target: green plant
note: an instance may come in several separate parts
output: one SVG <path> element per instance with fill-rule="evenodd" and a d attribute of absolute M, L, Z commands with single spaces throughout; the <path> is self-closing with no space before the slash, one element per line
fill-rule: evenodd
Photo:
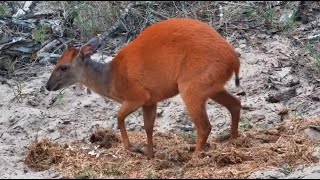
<path fill-rule="evenodd" d="M 79 6 L 78 11 L 75 18 L 75 22 L 79 27 L 81 29 L 82 33 L 85 37 L 90 37 L 94 36 L 97 32 L 98 27 L 96 22 L 94 18 L 96 15 L 95 16 L 95 11 L 90 5 L 86 4 L 83 4 Z"/>
<path fill-rule="evenodd" d="M 74 174 L 74 178 L 77 179 L 95 179 L 97 177 L 97 173 L 95 171 L 87 169 L 82 169 L 84 170 L 81 170 L 78 172 Z"/>
<path fill-rule="evenodd" d="M 63 88 L 62 91 L 61 89 L 57 95 L 52 97 L 50 105 L 51 106 L 55 105 L 56 103 L 60 105 L 63 99 L 64 95 L 63 91 L 65 90 Z"/>
<path fill-rule="evenodd" d="M 159 177 L 152 171 L 148 170 L 146 174 L 145 175 L 146 178 L 149 179 L 158 179 Z"/>
<path fill-rule="evenodd" d="M 186 132 L 182 132 L 181 136 L 182 136 L 184 140 L 190 142 L 191 143 L 195 143 L 196 141 L 196 134 L 194 132 L 190 133 Z"/>
<path fill-rule="evenodd" d="M 113 165 L 109 165 L 103 172 L 103 174 L 110 176 L 111 175 L 115 176 L 119 176 L 122 175 L 121 171 L 118 170 L 118 166 L 111 164 Z"/>
<path fill-rule="evenodd" d="M 266 123 L 261 123 L 263 124 L 259 124 L 257 125 L 259 129 L 263 131 L 268 129 L 268 124 Z"/>
<path fill-rule="evenodd" d="M 38 42 L 42 44 L 44 42 L 45 38 L 45 28 L 42 26 L 40 26 L 36 28 L 33 33 L 34 39 Z"/>
<path fill-rule="evenodd" d="M 253 127 L 252 124 L 251 124 L 249 119 L 247 118 L 241 118 L 239 123 L 240 125 L 239 124 L 240 129 L 246 131 L 252 128 Z"/>
<path fill-rule="evenodd" d="M 22 90 L 23 90 L 23 86 L 21 81 L 15 81 L 13 86 L 12 89 L 16 99 L 19 99 L 17 100 L 21 103 L 23 99 L 23 95 Z"/>
<path fill-rule="evenodd" d="M 282 171 L 287 174 L 290 174 L 293 170 L 294 167 L 289 164 L 286 163 L 282 165 Z"/>
<path fill-rule="evenodd" d="M 7 72 L 9 77 L 11 77 L 15 69 L 15 65 L 17 61 L 7 61 L 5 64 L 5 68 Z"/>
<path fill-rule="evenodd" d="M 292 111 L 293 119 L 294 121 L 298 121 L 303 120 L 303 114 L 297 111 Z"/>
<path fill-rule="evenodd" d="M 249 3 L 247 7 L 246 5 L 244 8 L 244 12 L 243 13 L 246 18 L 252 18 L 255 12 L 254 13 L 254 9 Z"/>
<path fill-rule="evenodd" d="M 266 7 L 267 8 L 263 9 L 263 13 L 262 13 L 264 20 L 265 24 L 269 27 L 272 27 L 273 25 L 273 20 L 275 16 L 275 11 L 271 3 L 273 2 L 266 2 Z"/>
<path fill-rule="evenodd" d="M 295 11 L 291 13 L 293 14 L 289 14 L 289 18 L 288 16 L 283 26 L 282 27 L 283 30 L 288 31 L 292 30 L 295 26 L 297 22 L 296 19 L 296 12 Z"/>
<path fill-rule="evenodd" d="M 320 70 L 320 51 L 315 48 L 314 45 L 310 44 L 312 43 L 307 43 L 306 48 L 306 50 L 312 58 L 313 59 L 313 63 L 316 65 L 319 70 Z"/>
<path fill-rule="evenodd" d="M 82 2 L 74 2 L 69 4 L 71 13 L 75 15 L 74 22 L 74 26 L 80 30 L 81 35 L 83 39 L 87 39 L 92 37 L 99 33 L 103 32 L 109 28 L 113 25 L 120 15 L 121 3 L 123 2 L 108 1 L 104 2 L 102 1 L 92 2 L 86 1 Z"/>
<path fill-rule="evenodd" d="M 63 99 L 64 95 L 63 90 L 65 89 L 62 90 L 58 92 L 60 93 L 58 93 L 56 102 L 59 104 L 61 104 L 61 103 Z"/>
<path fill-rule="evenodd" d="M 7 7 L 3 4 L 0 4 L 0 17 L 8 15 L 8 11 Z"/>

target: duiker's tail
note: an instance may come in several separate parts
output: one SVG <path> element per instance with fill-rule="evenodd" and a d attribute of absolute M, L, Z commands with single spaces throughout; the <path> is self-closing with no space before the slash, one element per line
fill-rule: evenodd
<path fill-rule="evenodd" d="M 240 63 L 238 60 L 235 66 L 235 83 L 236 87 L 240 86 L 239 71 L 240 67 Z"/>
<path fill-rule="evenodd" d="M 240 81 L 237 73 L 236 72 L 236 76 L 235 83 L 236 87 L 239 87 L 240 85 Z"/>

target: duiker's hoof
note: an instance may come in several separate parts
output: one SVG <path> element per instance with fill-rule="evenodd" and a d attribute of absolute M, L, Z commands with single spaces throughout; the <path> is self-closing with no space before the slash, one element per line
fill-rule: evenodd
<path fill-rule="evenodd" d="M 142 148 L 138 146 L 132 146 L 128 148 L 129 151 L 137 153 L 144 154 L 144 152 L 143 148 Z"/>

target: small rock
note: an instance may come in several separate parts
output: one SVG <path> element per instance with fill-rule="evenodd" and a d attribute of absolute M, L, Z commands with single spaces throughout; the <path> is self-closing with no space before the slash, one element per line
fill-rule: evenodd
<path fill-rule="evenodd" d="M 61 121 L 62 120 L 70 119 L 70 115 L 65 115 L 61 117 Z"/>
<path fill-rule="evenodd" d="M 24 171 L 23 169 L 24 173 L 28 173 L 28 169 L 24 169 Z"/>
<path fill-rule="evenodd" d="M 246 44 L 240 44 L 239 47 L 242 48 L 246 48 L 247 47 Z"/>
<path fill-rule="evenodd" d="M 296 88 L 286 88 L 288 89 L 284 89 L 279 92 L 276 92 L 272 94 L 269 94 L 267 98 L 266 99 L 267 102 L 273 103 L 277 103 L 281 101 L 287 102 L 289 100 L 293 97 L 296 96 L 297 92 L 296 93 Z"/>
<path fill-rule="evenodd" d="M 278 112 L 278 115 L 284 115 L 288 114 L 288 109 L 287 108 L 283 108 L 279 110 L 281 111 Z"/>
<path fill-rule="evenodd" d="M 257 122 L 265 119 L 265 115 L 259 114 L 255 115 L 253 115 L 251 119 L 252 119 L 253 122 Z"/>
<path fill-rule="evenodd" d="M 274 135 L 278 135 L 279 134 L 279 130 L 275 129 L 269 129 L 268 131 L 267 129 L 267 134 Z"/>
<path fill-rule="evenodd" d="M 309 138 L 317 143 L 320 143 L 320 126 L 312 126 L 304 130 L 305 133 Z"/>
<path fill-rule="evenodd" d="M 14 123 L 16 118 L 11 116 L 9 118 L 9 122 L 12 123 Z"/>
<path fill-rule="evenodd" d="M 95 114 L 93 118 L 96 119 L 100 119 L 101 115 L 102 114 Z"/>
<path fill-rule="evenodd" d="M 13 138 L 10 134 L 6 133 L 2 133 L 1 138 L 3 140 L 9 141 L 13 140 Z"/>
<path fill-rule="evenodd" d="M 267 36 L 268 35 L 264 34 L 261 33 L 257 35 L 257 38 L 264 39 L 268 38 L 267 37 Z"/>
<path fill-rule="evenodd" d="M 61 123 L 63 124 L 70 124 L 72 122 L 70 120 L 66 120 Z"/>
<path fill-rule="evenodd" d="M 134 124 L 136 125 L 134 125 L 128 128 L 130 129 L 127 130 L 132 131 L 137 131 L 138 132 L 143 130 L 145 128 L 140 125 Z"/>
<path fill-rule="evenodd" d="M 246 40 L 244 39 L 240 39 L 239 42 L 240 46 L 242 44 L 246 44 Z"/>
<path fill-rule="evenodd" d="M 280 179 L 284 177 L 285 176 L 284 172 L 283 174 L 280 169 L 271 169 L 273 170 L 262 171 L 258 171 L 251 174 L 248 178 L 249 179 Z"/>
<path fill-rule="evenodd" d="M 318 165 L 315 166 L 303 167 L 302 167 L 295 169 L 296 170 L 292 172 L 285 178 L 288 179 L 318 179 L 320 176 L 320 172 L 319 170 L 320 166 Z"/>
<path fill-rule="evenodd" d="M 277 71 L 277 76 L 281 79 L 282 79 L 287 76 L 288 76 L 291 70 L 291 68 L 289 67 L 284 67 L 286 68 L 281 68 L 281 71 Z"/>
<path fill-rule="evenodd" d="M 91 104 L 86 104 L 82 107 L 89 108 L 91 107 Z"/>
<path fill-rule="evenodd" d="M 158 113 L 157 111 L 157 117 L 162 117 L 162 115 L 164 111 L 163 109 L 160 109 Z"/>
<path fill-rule="evenodd" d="M 312 96 L 311 99 L 315 101 L 320 101 L 320 98 L 315 96 Z"/>
<path fill-rule="evenodd" d="M 320 147 L 315 147 L 314 152 L 313 150 L 312 156 L 316 157 L 320 159 Z"/>
<path fill-rule="evenodd" d="M 235 95 L 244 96 L 246 95 L 246 92 L 244 91 L 242 91 L 240 92 Z"/>
<path fill-rule="evenodd" d="M 55 118 L 57 116 L 53 114 L 49 114 L 48 117 L 49 118 Z"/>
<path fill-rule="evenodd" d="M 287 83 L 286 84 L 287 87 L 292 87 L 300 84 L 300 80 L 296 77 L 297 78 L 293 78 Z"/>
<path fill-rule="evenodd" d="M 27 101 L 27 104 L 32 106 L 35 107 L 39 105 L 39 102 L 34 99 L 31 99 Z"/>
<path fill-rule="evenodd" d="M 87 90 L 87 94 L 91 94 L 91 91 L 88 87 Z"/>
<path fill-rule="evenodd" d="M 320 173 L 319 172 L 315 172 L 317 173 L 308 174 L 304 177 L 302 178 L 305 179 L 319 179 L 320 175 Z"/>
<path fill-rule="evenodd" d="M 111 129 L 118 129 L 118 127 L 117 123 L 112 123 L 111 127 L 113 128 Z"/>
<path fill-rule="evenodd" d="M 43 92 L 44 94 L 46 90 L 45 85 L 42 85 L 40 88 L 39 92 L 43 94 Z"/>
<path fill-rule="evenodd" d="M 45 58 L 39 61 L 40 66 L 41 65 L 51 65 L 52 63 L 47 59 Z"/>
<path fill-rule="evenodd" d="M 254 107 L 248 105 L 244 105 L 243 104 L 242 109 L 252 111 L 256 110 L 255 109 Z"/>
<path fill-rule="evenodd" d="M 51 128 L 49 128 L 47 129 L 49 133 L 51 133 L 55 131 L 55 129 Z"/>
<path fill-rule="evenodd" d="M 58 173 L 54 173 L 52 176 L 52 178 L 58 179 L 62 179 L 63 177 Z"/>
<path fill-rule="evenodd" d="M 185 132 L 194 131 L 194 128 L 191 126 L 176 126 L 176 128 L 180 129 L 180 130 Z"/>
<path fill-rule="evenodd" d="M 276 103 L 280 102 L 281 96 L 277 94 L 273 94 L 275 95 L 269 95 L 266 99 L 266 101 L 272 103 Z"/>

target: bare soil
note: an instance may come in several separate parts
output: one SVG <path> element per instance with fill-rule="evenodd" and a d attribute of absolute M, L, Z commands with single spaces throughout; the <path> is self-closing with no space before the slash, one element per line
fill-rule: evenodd
<path fill-rule="evenodd" d="M 0 178 L 7 178 L 98 178 L 122 177 L 137 178 L 223 178 L 292 178 L 319 177 L 319 145 L 305 136 L 303 129 L 311 125 L 319 125 L 320 106 L 320 73 L 312 57 L 308 54 L 303 40 L 318 33 L 316 24 L 306 23 L 291 31 L 279 33 L 258 29 L 244 30 L 234 29 L 224 35 L 240 55 L 241 67 L 241 84 L 239 88 L 234 87 L 234 78 L 226 85 L 227 89 L 241 100 L 242 105 L 240 126 L 241 136 L 236 142 L 218 142 L 213 139 L 229 132 L 231 118 L 227 109 L 208 99 L 207 110 L 212 129 L 206 150 L 198 161 L 192 161 L 191 157 L 195 141 L 195 128 L 179 95 L 159 103 L 155 125 L 155 143 L 156 159 L 150 160 L 140 154 L 125 151 L 117 127 L 116 117 L 120 104 L 100 96 L 93 92 L 89 94 L 85 87 L 73 85 L 59 92 L 47 92 L 44 87 L 53 69 L 52 65 L 35 64 L 31 69 L 24 69 L 14 72 L 22 77 L 20 82 L 13 79 L 0 78 Z M 147 141 L 143 126 L 142 113 L 140 109 L 126 118 L 126 126 L 132 143 L 143 146 Z M 113 58 L 99 52 L 91 57 L 98 61 L 109 61 Z M 22 76 L 28 72 L 28 77 Z"/>
<path fill-rule="evenodd" d="M 89 95 L 85 88 L 75 85 L 69 87 L 60 92 L 47 92 L 44 87 L 53 66 L 34 66 L 35 75 L 22 82 L 21 96 L 13 94 L 12 87 L 3 82 L 14 84 L 12 80 L 4 80 L 0 87 L 0 97 L 1 101 L 0 118 L 0 139 L 1 169 L 0 176 L 4 178 L 31 177 L 57 177 L 55 171 L 48 170 L 39 172 L 35 172 L 27 167 L 24 163 L 28 148 L 36 138 L 49 137 L 54 143 L 67 144 L 81 140 L 86 144 L 90 144 L 89 139 L 91 134 L 98 128 L 109 128 L 117 131 L 116 116 L 119 105 L 115 102 L 101 97 L 93 92 Z M 314 97 L 320 96 L 319 82 L 316 78 L 310 79 L 307 75 L 308 68 L 295 69 L 292 64 L 296 61 L 306 61 L 306 57 L 299 55 L 300 49 L 292 44 L 290 38 L 276 35 L 272 37 L 265 37 L 250 36 L 250 41 L 242 40 L 235 42 L 234 38 L 230 40 L 241 55 L 241 87 L 236 89 L 232 79 L 227 86 L 227 89 L 241 99 L 242 105 L 240 129 L 244 131 L 254 128 L 262 130 L 275 127 L 286 119 L 304 120 L 306 118 L 318 117 L 320 113 L 319 102 Z M 158 104 L 155 132 L 167 133 L 171 131 L 190 137 L 194 136 L 194 126 L 179 95 Z M 210 120 L 213 126 L 211 136 L 213 138 L 230 131 L 230 114 L 226 109 L 208 99 L 207 109 Z M 139 136 L 131 136 L 132 141 L 143 143 L 145 140 L 142 121 L 142 114 L 139 110 L 126 118 L 126 126 L 129 132 L 141 132 Z M 183 140 L 177 147 L 171 145 L 173 148 L 189 157 L 191 152 L 178 146 L 188 146 Z M 137 156 L 135 161 L 145 161 L 142 156 L 132 155 Z M 100 61 L 101 55 L 97 54 L 92 57 Z M 119 151 L 123 152 L 121 143 L 117 145 Z M 156 146 L 157 151 L 164 151 L 161 146 Z M 108 62 L 113 57 L 105 58 Z M 214 152 L 212 145 L 209 149 Z M 244 160 L 239 160 L 240 165 Z"/>

